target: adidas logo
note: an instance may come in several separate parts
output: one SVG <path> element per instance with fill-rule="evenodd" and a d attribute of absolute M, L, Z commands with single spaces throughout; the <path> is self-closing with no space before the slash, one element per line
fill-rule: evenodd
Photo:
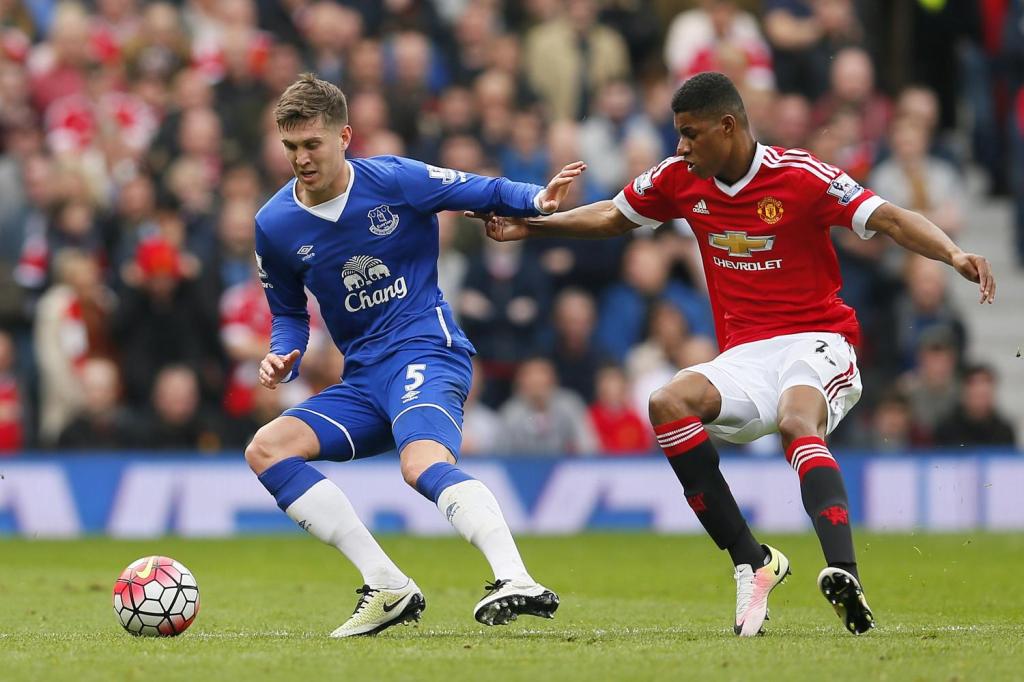
<path fill-rule="evenodd" d="M 693 212 L 699 214 L 710 215 L 710 211 L 708 209 L 704 199 L 700 199 L 693 207 Z"/>

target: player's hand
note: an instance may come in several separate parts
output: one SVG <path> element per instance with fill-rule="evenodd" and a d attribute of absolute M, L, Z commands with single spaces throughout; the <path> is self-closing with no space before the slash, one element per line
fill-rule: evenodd
<path fill-rule="evenodd" d="M 586 164 L 582 161 L 576 161 L 563 167 L 559 173 L 554 176 L 539 196 L 538 204 L 542 212 L 546 214 L 555 212 L 567 194 L 574 179 L 582 174 L 586 169 Z"/>
<path fill-rule="evenodd" d="M 300 351 L 296 349 L 284 356 L 282 356 L 272 353 L 268 353 L 261 362 L 259 370 L 259 380 L 261 385 L 269 389 L 276 389 L 277 385 L 288 376 L 296 362 L 300 356 Z"/>
<path fill-rule="evenodd" d="M 960 252 L 953 257 L 952 266 L 965 278 L 975 283 L 979 283 L 980 295 L 979 303 L 994 303 L 996 283 L 987 259 L 982 256 L 972 253 Z"/>
<path fill-rule="evenodd" d="M 478 219 L 484 222 L 487 236 L 491 239 L 498 242 L 516 241 L 528 238 L 530 230 L 527 220 L 523 218 L 514 218 L 502 216 L 498 216 L 493 213 L 482 213 L 465 210 L 464 215 L 470 218 Z"/>

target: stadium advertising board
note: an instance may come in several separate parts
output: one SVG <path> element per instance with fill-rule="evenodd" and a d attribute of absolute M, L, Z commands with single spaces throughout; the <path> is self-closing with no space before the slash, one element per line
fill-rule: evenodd
<path fill-rule="evenodd" d="M 0 534 L 47 538 L 74 537 L 87 534 L 145 538 L 171 534 L 200 537 L 225 536 L 248 533 L 297 531 L 240 458 L 110 457 L 25 458 L 0 462 Z M 685 504 L 674 477 L 661 458 L 645 457 L 613 460 L 580 460 L 466 459 L 463 468 L 487 484 L 499 500 L 511 528 L 515 533 L 564 534 L 588 530 L 650 530 L 667 533 L 699 532 L 697 520 Z M 1024 529 L 1024 507 L 1016 496 L 1024 486 L 1024 457 L 1010 454 L 884 458 L 841 456 L 850 496 L 852 521 L 874 531 L 998 529 Z M 403 483 L 395 460 L 380 458 L 340 465 L 330 463 L 317 465 L 348 494 L 357 511 L 373 530 L 429 535 L 452 533 L 451 528 L 435 508 Z M 783 460 L 726 457 L 722 468 L 739 503 L 756 528 L 770 532 L 802 531 L 807 525 L 796 476 Z"/>

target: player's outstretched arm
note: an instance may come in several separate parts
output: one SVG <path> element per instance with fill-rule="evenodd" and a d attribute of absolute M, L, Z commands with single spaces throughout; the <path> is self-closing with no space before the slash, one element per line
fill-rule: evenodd
<path fill-rule="evenodd" d="M 932 259 L 947 263 L 966 279 L 979 284 L 980 296 L 979 303 L 994 303 L 996 286 L 994 277 L 987 259 L 977 254 L 964 252 L 936 225 L 920 214 L 902 208 L 886 202 L 873 211 L 865 226 L 870 230 L 887 234 L 902 247 Z"/>
<path fill-rule="evenodd" d="M 259 380 L 261 385 L 272 390 L 282 381 L 288 377 L 301 354 L 299 350 L 295 349 L 283 356 L 272 353 L 268 353 L 261 362 L 259 370 Z"/>
<path fill-rule="evenodd" d="M 585 205 L 568 211 L 537 218 L 513 218 L 470 212 L 466 212 L 466 216 L 484 220 L 487 236 L 497 242 L 516 241 L 528 238 L 545 237 L 564 237 L 584 239 L 598 239 L 619 236 L 639 226 L 621 213 L 611 200 Z"/>

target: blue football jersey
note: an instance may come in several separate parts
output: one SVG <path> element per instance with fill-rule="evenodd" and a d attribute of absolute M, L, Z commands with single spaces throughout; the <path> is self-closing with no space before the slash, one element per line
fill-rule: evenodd
<path fill-rule="evenodd" d="M 309 331 L 306 288 L 315 296 L 332 339 L 350 363 L 368 364 L 397 347 L 412 341 L 476 351 L 456 322 L 437 284 L 438 233 L 437 212 L 447 210 L 479 210 L 514 216 L 538 216 L 535 199 L 543 187 L 439 168 L 405 158 L 387 156 L 348 160 L 350 172 L 349 186 L 343 195 L 311 209 L 296 198 L 294 178 L 278 191 L 256 214 L 256 261 L 273 317 L 271 351 L 282 356 L 296 349 L 305 352 Z M 298 375 L 298 362 L 288 380 Z"/>

